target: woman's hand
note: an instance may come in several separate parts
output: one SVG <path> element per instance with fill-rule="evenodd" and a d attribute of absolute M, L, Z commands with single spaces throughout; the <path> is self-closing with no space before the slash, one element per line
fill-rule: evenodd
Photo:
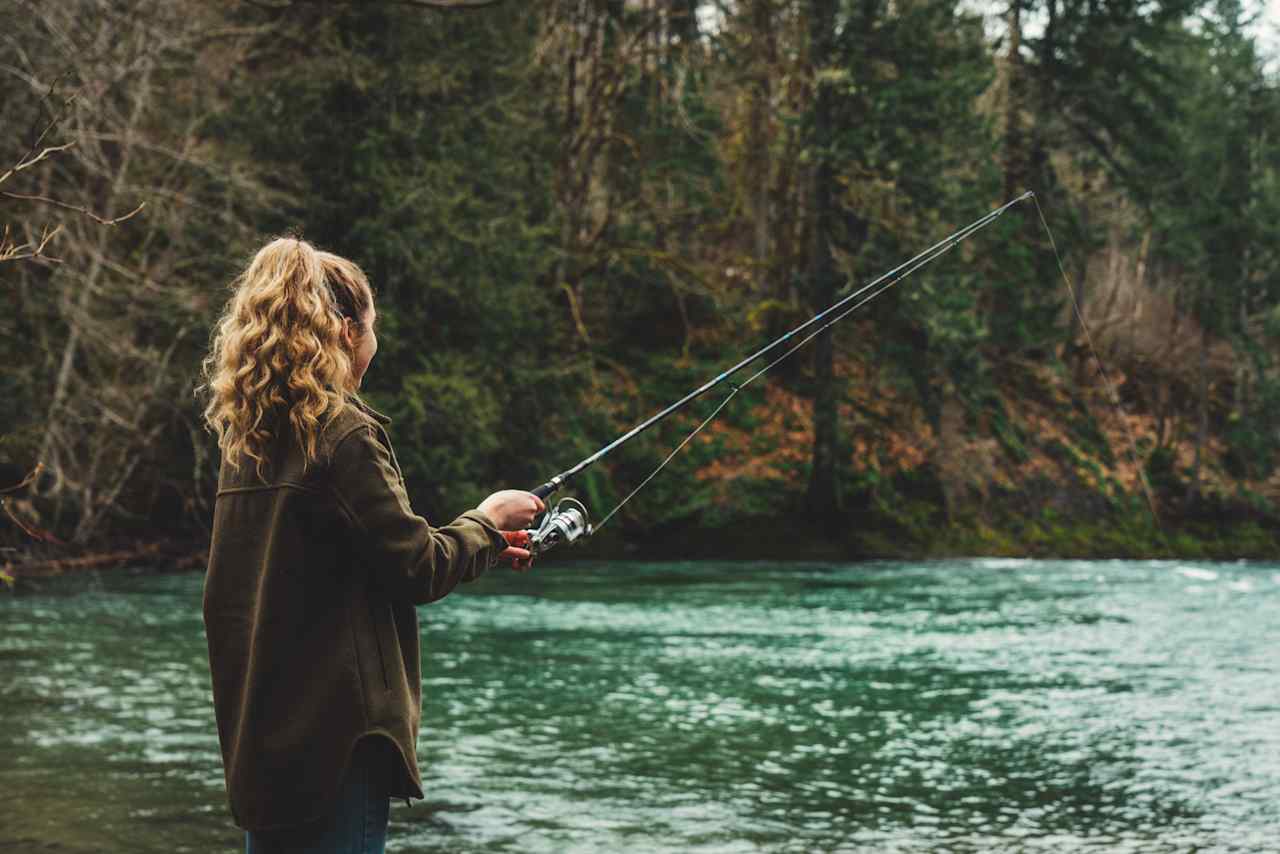
<path fill-rule="evenodd" d="M 526 530 L 517 531 L 501 531 L 502 535 L 506 540 L 509 546 L 498 556 L 502 559 L 510 560 L 513 569 L 518 572 L 524 572 L 532 566 L 533 556 L 529 550 L 530 536 Z"/>
<path fill-rule="evenodd" d="M 488 517 L 500 531 L 520 530 L 528 527 L 537 515 L 545 510 L 545 503 L 532 493 L 520 490 L 504 490 L 494 493 L 481 502 L 477 509 Z"/>

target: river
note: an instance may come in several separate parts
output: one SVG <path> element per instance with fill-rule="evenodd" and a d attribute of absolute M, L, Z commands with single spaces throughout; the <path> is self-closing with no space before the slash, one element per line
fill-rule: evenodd
<path fill-rule="evenodd" d="M 393 807 L 390 852 L 578 852 L 1280 851 L 1280 564 L 989 560 L 850 564 L 547 562 L 525 577 L 499 571 L 422 612 L 425 648 L 423 762 L 427 801 Z M 0 598 L 0 852 L 233 852 L 244 845 L 226 812 L 200 613 L 201 576 L 117 573 L 45 581 L 40 590 Z"/>

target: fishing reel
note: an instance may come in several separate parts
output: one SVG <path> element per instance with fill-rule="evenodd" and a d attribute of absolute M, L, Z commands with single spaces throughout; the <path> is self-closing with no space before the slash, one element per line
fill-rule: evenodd
<path fill-rule="evenodd" d="M 540 524 L 535 528 L 528 529 L 529 537 L 528 550 L 535 555 L 544 553 L 557 546 L 570 544 L 593 533 L 585 506 L 575 498 L 566 497 L 557 502 L 554 507 L 545 513 Z"/>

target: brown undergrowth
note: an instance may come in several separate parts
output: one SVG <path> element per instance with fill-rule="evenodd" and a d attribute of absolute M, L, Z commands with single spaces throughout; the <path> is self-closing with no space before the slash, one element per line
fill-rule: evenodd
<path fill-rule="evenodd" d="M 914 398 L 864 362 L 846 358 L 837 370 L 847 381 L 840 425 L 850 453 L 843 463 L 850 475 L 851 503 L 872 508 L 860 523 L 874 530 L 877 512 L 894 514 L 893 502 L 911 506 L 910 553 L 934 553 L 952 543 L 1004 553 L 1055 552 L 1056 545 L 1044 542 L 1049 529 L 1070 540 L 1072 531 L 1123 523 L 1147 529 L 1145 545 L 1108 546 L 1131 556 L 1168 539 L 1176 553 L 1186 552 L 1177 537 L 1198 537 L 1183 526 L 1186 480 L 1195 463 L 1195 449 L 1186 430 L 1170 430 L 1158 414 L 1138 410 L 1131 402 L 1117 405 L 1098 371 L 1024 361 L 1007 362 L 993 398 L 982 409 L 969 409 L 956 398 L 944 399 L 936 430 Z M 810 400 L 772 381 L 746 418 L 713 422 L 696 440 L 722 449 L 695 473 L 698 480 L 710 483 L 715 501 L 729 506 L 740 498 L 743 482 L 765 482 L 781 493 L 799 494 L 805 487 L 813 438 Z M 1199 495 L 1226 505 L 1238 504 L 1245 493 L 1274 499 L 1280 487 L 1280 473 L 1258 483 L 1229 477 L 1222 462 L 1227 449 L 1220 438 L 1210 435 L 1201 451 Z M 1155 487 L 1149 506 L 1141 478 L 1156 450 L 1165 453 L 1171 469 L 1183 478 L 1177 489 Z M 1109 378 L 1123 400 L 1143 397 L 1126 386 L 1138 380 L 1110 366 Z M 913 493 L 894 484 L 935 483 L 937 495 Z"/>

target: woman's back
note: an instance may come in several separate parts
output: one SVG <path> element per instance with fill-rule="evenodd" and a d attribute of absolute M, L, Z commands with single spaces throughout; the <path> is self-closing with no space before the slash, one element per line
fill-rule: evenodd
<path fill-rule="evenodd" d="M 315 828 L 348 826 L 352 807 L 343 799 L 357 777 L 380 803 L 383 828 L 387 797 L 424 797 L 415 752 L 421 706 L 417 604 L 433 601 L 495 564 L 508 545 L 497 526 L 524 527 L 542 503 L 528 493 L 501 491 L 440 529 L 413 513 L 382 417 L 363 404 L 355 391 L 377 348 L 371 290 L 358 266 L 287 237 L 263 248 L 236 282 L 206 364 L 207 422 L 218 435 L 223 458 L 215 509 L 204 608 L 216 716 L 232 812 L 254 848 L 255 834 L 279 828 L 314 838 Z M 387 745 L 385 752 L 356 751 L 363 738 Z"/>

